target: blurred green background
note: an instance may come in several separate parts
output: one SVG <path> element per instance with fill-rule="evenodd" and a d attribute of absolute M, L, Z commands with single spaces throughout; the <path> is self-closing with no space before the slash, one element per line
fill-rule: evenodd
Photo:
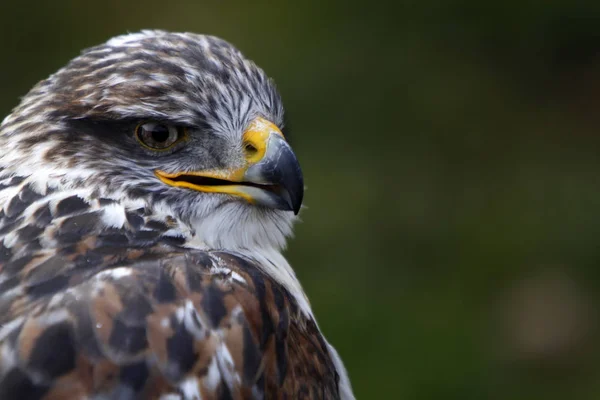
<path fill-rule="evenodd" d="M 232 42 L 276 79 L 290 116 L 292 140 L 305 172 L 307 208 L 287 253 L 307 291 L 324 332 L 344 358 L 358 399 L 600 399 L 599 287 L 600 283 L 600 1 L 524 1 L 368 2 L 347 0 L 282 2 L 233 1 L 164 2 L 155 0 L 83 2 L 78 0 L 26 2 L 3 0 L 0 6 L 0 89 L 0 112 L 5 116 L 34 83 L 46 77 L 84 49 L 123 32 L 154 28 L 215 34 Z"/>

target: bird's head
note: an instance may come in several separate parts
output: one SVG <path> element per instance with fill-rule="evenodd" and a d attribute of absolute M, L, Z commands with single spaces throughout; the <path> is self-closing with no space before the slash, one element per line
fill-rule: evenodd
<path fill-rule="evenodd" d="M 1 126 L 0 144 L 12 150 L 0 158 L 0 168 L 38 177 L 38 181 L 65 188 L 88 188 L 92 196 L 145 201 L 149 207 L 174 215 L 191 226 L 214 247 L 283 246 L 302 203 L 304 184 L 298 161 L 283 132 L 283 108 L 274 84 L 265 73 L 230 44 L 215 37 L 154 31 L 144 32 L 117 37 L 104 44 L 87 50 L 54 75 L 36 85 Z"/>

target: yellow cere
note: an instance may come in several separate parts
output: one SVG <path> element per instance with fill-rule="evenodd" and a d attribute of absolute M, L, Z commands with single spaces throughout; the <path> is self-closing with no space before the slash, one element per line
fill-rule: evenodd
<path fill-rule="evenodd" d="M 283 135 L 279 128 L 271 122 L 263 118 L 259 117 L 251 122 L 243 136 L 243 141 L 244 145 L 250 145 L 256 149 L 256 151 L 247 154 L 246 158 L 251 165 L 258 162 L 263 158 L 266 151 L 269 137 L 273 134 L 277 134 L 283 137 Z"/>

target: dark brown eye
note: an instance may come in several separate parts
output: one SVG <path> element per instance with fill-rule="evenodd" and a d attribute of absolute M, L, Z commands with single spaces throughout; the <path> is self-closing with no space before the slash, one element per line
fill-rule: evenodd
<path fill-rule="evenodd" d="M 148 122 L 143 124 L 138 125 L 135 133 L 138 140 L 143 145 L 154 150 L 165 150 L 177 142 L 182 136 L 180 133 L 180 129 L 174 126 L 153 122 Z"/>

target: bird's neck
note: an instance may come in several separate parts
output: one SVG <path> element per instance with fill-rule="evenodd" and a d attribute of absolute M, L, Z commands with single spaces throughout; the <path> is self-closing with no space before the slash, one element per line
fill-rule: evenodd
<path fill-rule="evenodd" d="M 312 317 L 313 313 L 306 295 L 292 267 L 283 254 L 280 247 L 270 244 L 263 245 L 255 244 L 249 247 L 245 241 L 237 241 L 231 238 L 227 239 L 219 238 L 215 238 L 214 231 L 210 229 L 212 224 L 202 220 L 195 220 L 188 224 L 183 224 L 186 232 L 190 233 L 185 243 L 185 247 L 206 250 L 222 250 L 236 253 L 255 261 L 262 271 L 268 275 L 275 281 L 279 283 L 292 294 L 299 306 L 305 314 Z M 245 232 L 231 232 L 232 236 L 238 235 L 243 236 Z"/>

